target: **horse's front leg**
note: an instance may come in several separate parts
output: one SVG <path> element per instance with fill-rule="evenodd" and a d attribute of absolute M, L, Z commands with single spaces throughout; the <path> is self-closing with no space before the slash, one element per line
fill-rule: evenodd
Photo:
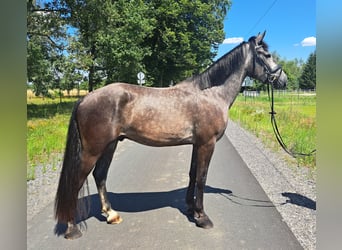
<path fill-rule="evenodd" d="M 111 208 L 111 205 L 107 197 L 106 182 L 108 171 L 117 143 L 117 141 L 112 144 L 108 146 L 106 150 L 97 162 L 95 168 L 93 172 L 93 174 L 96 184 L 101 202 L 102 208 L 102 212 L 106 214 L 108 224 L 117 224 L 122 222 L 122 219 L 116 211 Z"/>
<path fill-rule="evenodd" d="M 194 196 L 196 180 L 197 162 L 197 149 L 194 145 L 192 153 L 191 164 L 189 174 L 189 185 L 187 191 L 186 197 L 186 201 L 188 209 L 188 214 L 192 216 L 194 215 L 194 211 L 195 205 Z"/>
<path fill-rule="evenodd" d="M 196 221 L 196 225 L 203 228 L 207 229 L 213 227 L 213 223 L 209 218 L 204 211 L 203 200 L 203 195 L 206 182 L 208 169 L 209 165 L 214 149 L 216 141 L 214 138 L 209 143 L 199 146 L 197 150 L 197 160 L 196 183 L 196 198 L 195 203 L 194 218 Z"/>

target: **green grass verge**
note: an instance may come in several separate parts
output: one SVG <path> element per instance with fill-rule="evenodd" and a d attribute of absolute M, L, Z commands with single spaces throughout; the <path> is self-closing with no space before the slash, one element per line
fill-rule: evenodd
<path fill-rule="evenodd" d="M 40 98 L 33 98 L 28 101 L 27 108 L 27 180 L 31 180 L 35 178 L 35 169 L 37 165 L 42 165 L 43 169 L 47 164 L 52 164 L 54 168 L 58 162 L 62 159 L 62 154 L 64 150 L 67 130 L 68 125 L 73 106 L 77 98 L 64 98 L 60 104 L 59 100 L 43 100 Z"/>
<path fill-rule="evenodd" d="M 300 152 L 307 153 L 316 148 L 316 95 L 299 95 L 295 93 L 287 93 L 285 94 L 275 94 L 275 102 L 274 106 L 276 113 L 277 124 L 281 135 L 288 148 L 296 152 Z M 270 104 L 266 93 L 261 93 L 260 97 L 245 97 L 241 95 L 238 96 L 229 113 L 231 119 L 237 122 L 243 127 L 250 131 L 260 138 L 269 147 L 275 150 L 282 150 L 275 137 L 270 120 L 270 116 L 268 112 L 270 111 Z M 298 164 L 314 168 L 316 167 L 315 156 L 299 157 Z"/>

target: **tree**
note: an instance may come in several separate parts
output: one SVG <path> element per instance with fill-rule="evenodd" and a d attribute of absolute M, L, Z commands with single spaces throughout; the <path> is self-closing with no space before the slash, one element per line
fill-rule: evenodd
<path fill-rule="evenodd" d="M 56 85 L 55 87 L 60 89 L 61 90 L 66 90 L 69 95 L 70 90 L 74 89 L 75 88 L 79 89 L 79 85 L 82 81 L 83 79 L 83 75 L 81 71 L 79 70 L 78 63 L 73 60 L 73 56 L 74 55 L 70 54 L 67 56 L 65 56 L 61 58 L 62 60 L 57 63 L 56 62 L 55 69 L 57 74 L 56 81 Z"/>
<path fill-rule="evenodd" d="M 48 49 L 44 45 L 40 39 L 30 39 L 27 45 L 27 77 L 28 82 L 32 83 L 34 93 L 37 96 L 41 95 L 46 96 L 48 95 L 48 89 L 50 88 L 49 83 L 51 83 L 52 76 L 50 70 L 51 65 L 49 61 Z"/>
<path fill-rule="evenodd" d="M 151 55 L 147 55 L 144 59 L 148 75 L 158 82 L 160 86 L 169 85 L 171 80 L 178 81 L 197 73 L 204 69 L 211 64 L 213 59 L 217 52 L 218 44 L 224 40 L 223 21 L 230 4 L 229 0 L 220 1 L 214 0 L 205 1 L 193 0 L 174 1 L 170 0 L 162 0 L 160 1 L 149 1 L 152 6 L 149 15 L 153 17 L 157 20 L 152 36 L 148 37 L 145 42 L 151 47 Z"/>
<path fill-rule="evenodd" d="M 302 72 L 303 64 L 302 60 L 295 59 L 293 60 L 287 60 L 284 58 L 285 59 L 279 57 L 278 62 L 282 67 L 288 78 L 287 89 L 292 90 L 298 89 L 299 86 L 298 81 L 299 78 Z"/>
<path fill-rule="evenodd" d="M 316 87 L 316 52 L 314 52 L 310 54 L 308 59 L 306 63 L 303 67 L 303 71 L 299 79 L 299 87 L 302 89 L 315 89 Z"/>
<path fill-rule="evenodd" d="M 27 81 L 33 84 L 33 90 L 37 96 L 39 95 L 48 96 L 49 94 L 48 90 L 53 87 L 54 82 L 53 82 L 55 73 L 54 66 L 55 62 L 59 60 L 60 55 L 64 48 L 63 40 L 65 37 L 65 23 L 62 17 L 63 13 L 62 8 L 54 8 L 53 5 L 58 6 L 60 5 L 56 0 L 41 6 L 34 0 L 27 0 Z"/>
<path fill-rule="evenodd" d="M 107 82 L 118 81 L 136 81 L 136 73 L 144 69 L 142 61 L 144 56 L 150 53 L 149 46 L 141 44 L 150 33 L 154 19 L 147 16 L 148 5 L 141 0 L 134 0 L 130 1 L 120 0 L 117 1 L 105 0 L 100 4 L 95 0 L 63 0 L 70 11 L 70 24 L 77 29 L 78 41 L 78 50 L 82 58 L 81 60 L 85 71 L 89 72 L 89 91 L 92 91 L 96 83 L 103 80 Z"/>
<path fill-rule="evenodd" d="M 139 71 L 143 71 L 147 77 L 149 84 L 158 81 L 160 86 L 168 85 L 171 80 L 178 81 L 201 71 L 211 64 L 213 59 L 217 52 L 218 45 L 224 39 L 223 20 L 230 5 L 230 1 L 210 0 L 206 1 L 192 0 L 173 1 L 169 0 L 103 0 L 100 5 L 97 0 L 50 0 L 40 5 L 33 0 L 27 0 L 28 12 L 28 30 L 27 34 L 28 48 L 28 82 L 32 82 L 37 88 L 36 94 L 46 93 L 49 88 L 55 87 L 68 89 L 86 75 L 89 82 L 88 90 L 92 91 L 97 85 L 118 81 L 136 83 L 136 75 Z M 71 74 L 77 74 L 76 79 L 72 79 Z"/>

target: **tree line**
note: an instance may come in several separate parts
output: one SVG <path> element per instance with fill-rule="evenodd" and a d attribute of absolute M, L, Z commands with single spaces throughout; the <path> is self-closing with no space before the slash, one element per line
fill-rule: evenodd
<path fill-rule="evenodd" d="M 118 81 L 136 83 L 137 73 L 141 71 L 146 74 L 146 84 L 150 86 L 168 86 L 171 81 L 176 82 L 202 71 L 210 65 L 217 54 L 218 45 L 224 40 L 223 21 L 231 5 L 231 0 L 184 0 L 180 1 L 168 0 L 58 0 L 47 1 L 27 0 L 27 79 L 28 85 L 36 94 L 45 96 L 49 95 L 48 89 L 72 90 L 76 87 L 85 87 L 90 91 L 99 86 L 109 83 Z M 299 78 L 305 70 L 310 78 L 310 69 L 304 70 L 305 64 L 283 60 L 285 70 L 294 86 L 298 83 Z M 311 82 L 304 78 L 306 83 Z"/>

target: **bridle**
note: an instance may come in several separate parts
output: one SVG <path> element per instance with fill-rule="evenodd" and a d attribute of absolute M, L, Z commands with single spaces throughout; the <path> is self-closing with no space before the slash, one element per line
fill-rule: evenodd
<path fill-rule="evenodd" d="M 278 81 L 283 71 L 282 67 L 278 63 L 276 67 L 272 69 L 265 61 L 262 57 L 259 56 L 258 49 L 264 47 L 261 45 L 257 45 L 256 47 L 255 45 L 255 50 L 256 60 L 259 60 L 263 66 L 266 72 L 266 81 L 268 84 L 272 84 Z"/>
<path fill-rule="evenodd" d="M 278 128 L 275 117 L 276 113 L 274 110 L 274 83 L 278 82 L 283 70 L 281 66 L 277 65 L 274 69 L 271 69 L 268 64 L 264 61 L 264 59 L 259 56 L 258 53 L 257 49 L 261 47 L 263 45 L 259 45 L 255 47 L 255 51 L 256 59 L 258 59 L 262 64 L 266 72 L 267 80 L 266 78 L 268 95 L 270 102 L 270 107 L 271 111 L 269 113 L 271 116 L 271 122 L 273 130 L 277 140 L 280 145 L 284 150 L 286 152 L 290 155 L 295 158 L 302 156 L 309 156 L 313 155 L 316 151 L 316 149 L 315 149 L 308 153 L 295 152 L 288 148 L 284 142 Z"/>
<path fill-rule="evenodd" d="M 264 66 L 266 71 L 267 77 L 267 81 L 268 83 L 273 85 L 274 82 L 277 82 L 280 77 L 280 74 L 281 76 L 283 70 L 281 66 L 279 65 L 276 66 L 275 69 L 271 70 L 270 69 L 266 67 L 266 63 Z M 276 73 L 279 72 L 278 74 Z"/>

